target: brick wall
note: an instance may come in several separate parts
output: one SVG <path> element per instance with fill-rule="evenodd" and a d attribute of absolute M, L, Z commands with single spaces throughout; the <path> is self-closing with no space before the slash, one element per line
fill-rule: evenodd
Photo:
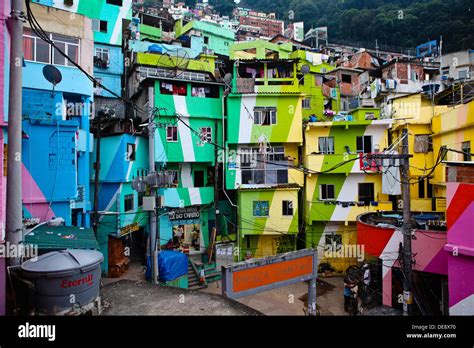
<path fill-rule="evenodd" d="M 459 165 L 461 166 L 447 166 L 446 171 L 446 182 L 450 182 L 469 183 L 474 184 L 474 166 L 465 166 Z"/>

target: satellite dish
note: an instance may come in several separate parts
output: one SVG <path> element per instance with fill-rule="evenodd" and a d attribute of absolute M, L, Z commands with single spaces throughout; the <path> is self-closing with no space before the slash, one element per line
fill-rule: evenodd
<path fill-rule="evenodd" d="M 53 87 L 60 83 L 62 80 L 62 75 L 60 71 L 55 66 L 51 65 L 45 65 L 43 69 L 43 74 L 46 80 L 53 84 Z"/>
<path fill-rule="evenodd" d="M 308 74 L 310 71 L 310 66 L 307 64 L 305 64 L 301 66 L 301 73 L 304 75 Z"/>

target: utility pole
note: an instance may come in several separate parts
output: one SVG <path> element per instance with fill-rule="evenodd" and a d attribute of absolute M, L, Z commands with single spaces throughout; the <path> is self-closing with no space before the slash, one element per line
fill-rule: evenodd
<path fill-rule="evenodd" d="M 102 128 L 100 115 L 98 118 L 98 123 L 96 135 L 96 158 L 95 163 L 94 194 L 94 208 L 93 225 L 93 229 L 96 236 L 97 236 L 98 225 L 99 221 L 98 206 L 98 198 L 100 170 L 101 142 L 101 132 Z"/>
<path fill-rule="evenodd" d="M 149 233 L 151 262 L 152 270 L 153 283 L 157 285 L 158 273 L 158 262 L 157 258 L 160 247 L 160 238 L 159 231 L 157 227 L 157 209 L 155 205 L 155 209 L 150 214 L 149 222 L 150 229 Z M 154 87 L 148 87 L 148 98 L 149 118 L 148 123 L 149 157 L 149 174 L 153 174 L 156 172 L 155 165 L 155 123 L 154 116 L 155 112 L 154 101 Z M 152 186 L 150 189 L 150 196 L 156 199 L 156 188 Z"/>
<path fill-rule="evenodd" d="M 218 188 L 219 172 L 219 150 L 217 146 L 214 146 L 215 152 L 215 165 L 214 172 L 215 170 L 214 179 L 214 201 L 215 213 L 216 215 L 215 220 L 216 236 L 218 235 L 219 231 L 219 226 L 218 228 L 219 222 L 219 213 L 220 215 L 218 200 L 219 202 L 219 192 Z M 216 144 L 218 144 L 217 138 L 218 130 L 218 122 L 216 119 L 214 125 L 216 137 L 215 140 Z M 209 262 L 211 261 L 210 259 Z"/>
<path fill-rule="evenodd" d="M 411 228 L 412 230 L 411 217 L 410 189 L 409 174 L 409 158 L 408 135 L 408 131 L 405 127 L 402 132 L 402 138 L 403 136 L 401 154 L 402 154 L 400 170 L 401 171 L 403 210 L 403 259 L 402 270 L 404 277 L 404 282 L 403 305 L 404 315 L 411 315 L 412 309 L 412 235 Z"/>
<path fill-rule="evenodd" d="M 403 245 L 401 250 L 403 282 L 403 303 L 404 315 L 411 315 L 412 311 L 412 231 L 412 226 L 411 222 L 412 218 L 411 214 L 410 193 L 409 170 L 409 160 L 412 156 L 409 152 L 408 131 L 405 127 L 402 132 L 402 146 L 400 154 L 388 154 L 380 153 L 371 155 L 371 158 L 378 159 L 399 159 L 400 163 L 401 185 L 403 205 L 403 225 L 402 229 L 403 239 Z"/>
<path fill-rule="evenodd" d="M 6 214 L 6 239 L 12 249 L 14 246 L 19 252 L 23 237 L 22 210 L 22 131 L 22 79 L 23 57 L 23 0 L 11 0 L 11 39 L 10 72 L 9 111 L 8 120 L 8 144 L 7 177 Z M 18 265 L 20 262 L 20 256 L 17 252 L 17 256 L 9 258 L 10 265 Z"/>

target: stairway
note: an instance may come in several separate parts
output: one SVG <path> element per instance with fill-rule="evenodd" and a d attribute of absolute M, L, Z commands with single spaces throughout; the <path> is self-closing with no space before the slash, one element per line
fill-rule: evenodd
<path fill-rule="evenodd" d="M 198 275 L 195 272 L 191 264 L 191 261 L 189 261 L 188 264 L 188 289 L 191 290 L 198 290 L 204 288 L 208 287 L 207 286 L 200 283 Z"/>

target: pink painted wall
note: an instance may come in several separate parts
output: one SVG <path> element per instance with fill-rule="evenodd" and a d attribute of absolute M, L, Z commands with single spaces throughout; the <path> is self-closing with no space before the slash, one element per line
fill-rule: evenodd
<path fill-rule="evenodd" d="M 4 243 L 4 233 L 6 206 L 6 176 L 3 172 L 4 148 L 4 130 L 6 134 L 6 123 L 8 108 L 8 91 L 10 50 L 9 52 L 10 42 L 10 38 L 9 31 L 7 27 L 6 20 L 10 13 L 10 1 L 1 0 L 0 3 L 0 169 L 0 243 Z M 0 315 L 5 315 L 6 268 L 5 259 L 1 257 L 0 262 Z"/>
<path fill-rule="evenodd" d="M 472 222 L 474 219 L 474 184 L 447 183 L 447 204 L 448 242 L 444 249 L 447 251 L 448 263 L 449 310 L 451 315 L 474 315 L 474 234 L 472 228 Z"/>

